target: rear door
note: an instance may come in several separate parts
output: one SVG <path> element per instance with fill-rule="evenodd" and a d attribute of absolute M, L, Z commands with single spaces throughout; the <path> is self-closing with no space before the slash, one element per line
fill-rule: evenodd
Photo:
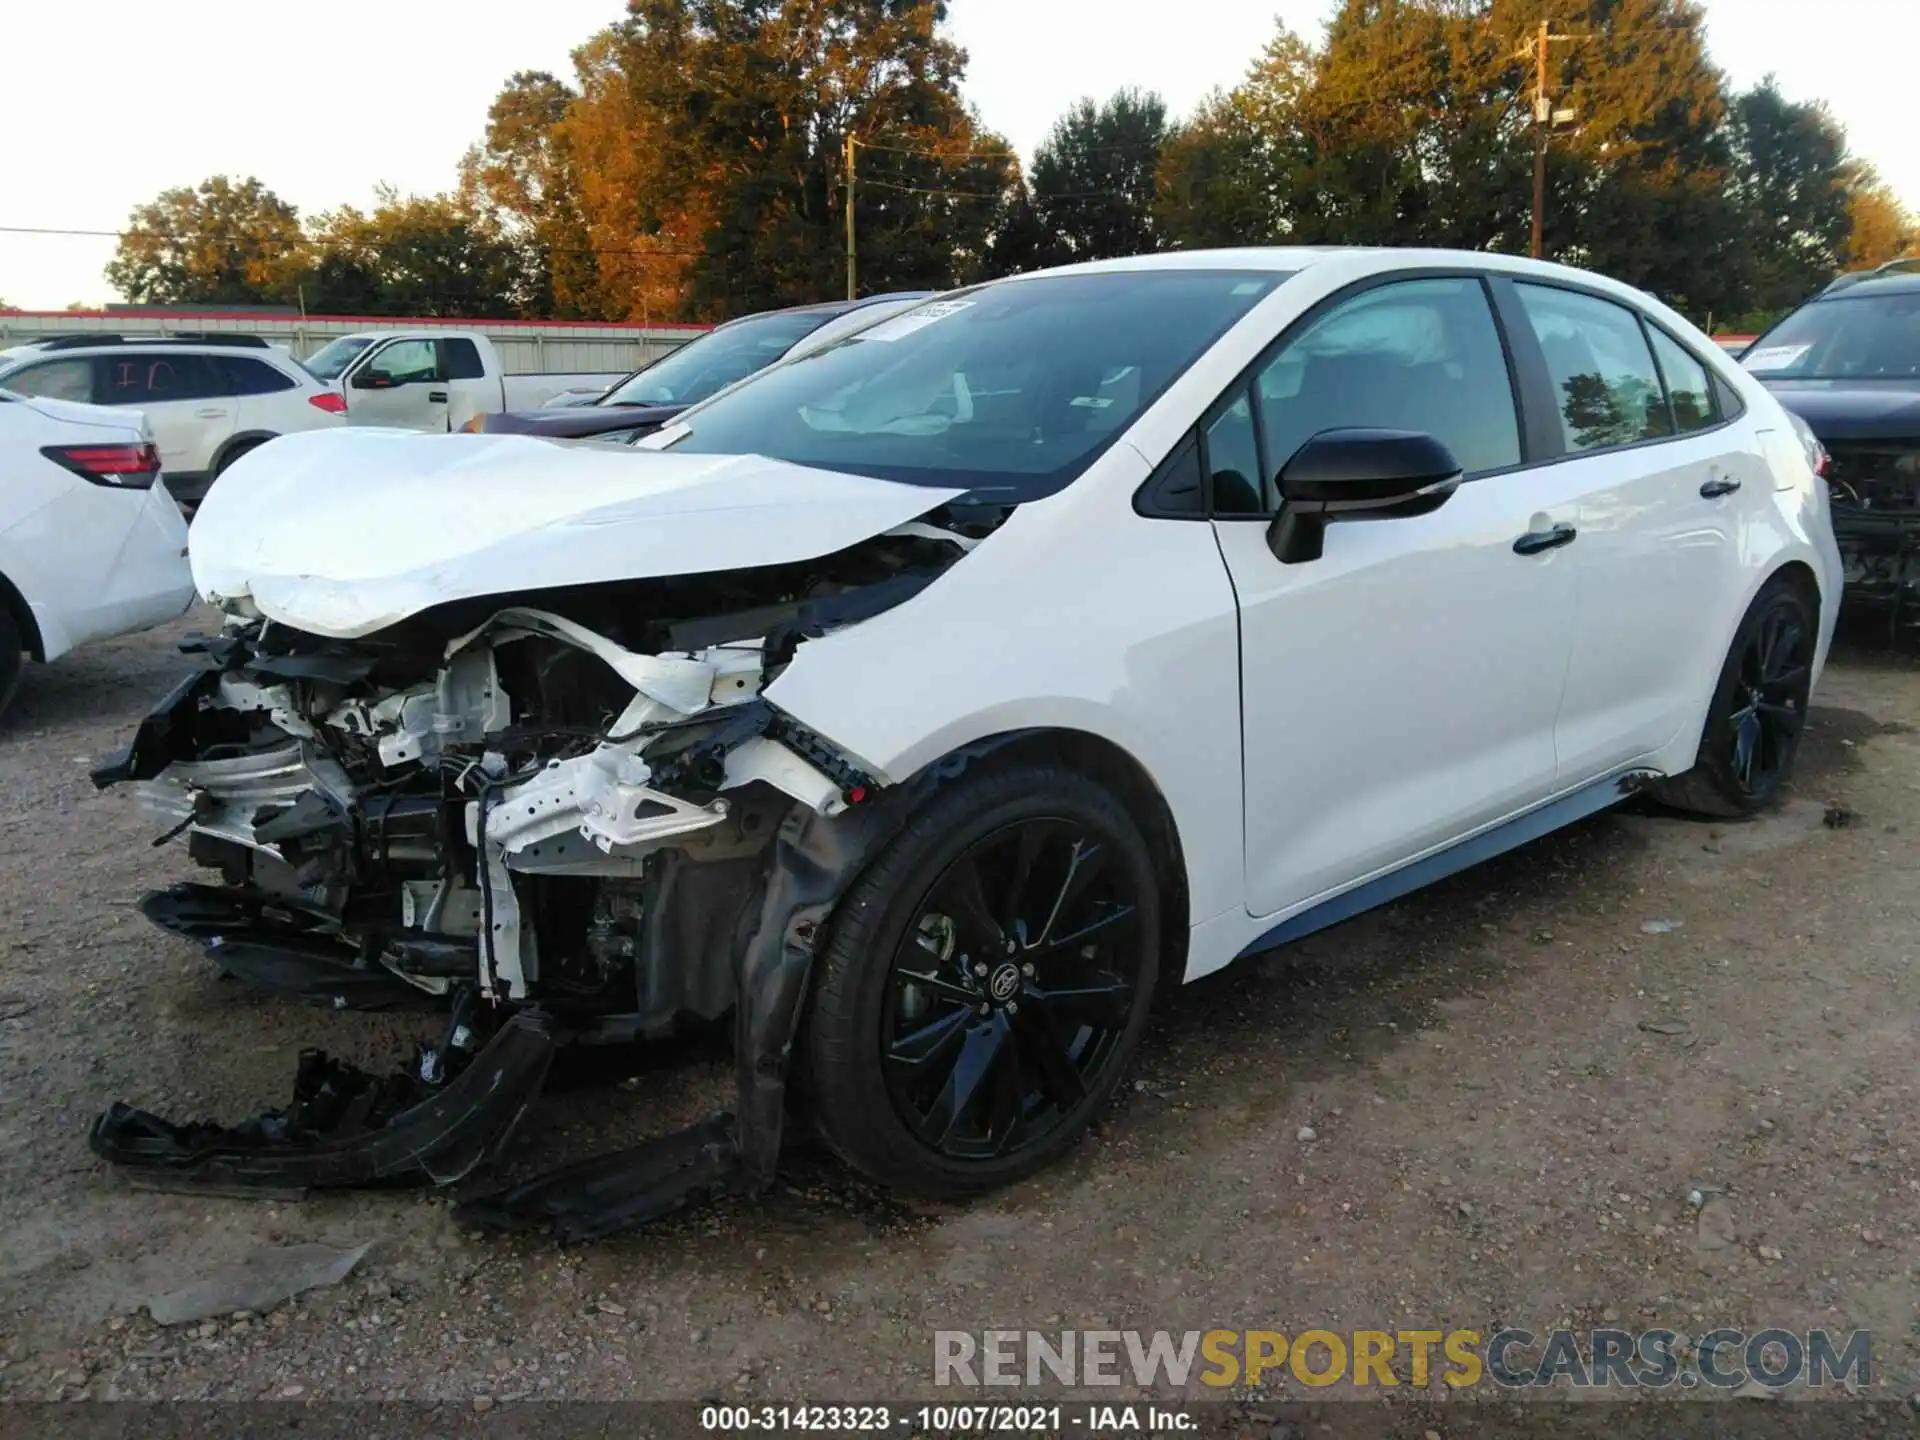
<path fill-rule="evenodd" d="M 1225 395 L 1196 437 L 1216 534 L 1240 603 L 1248 906 L 1256 916 L 1288 911 L 1459 838 L 1550 796 L 1557 767 L 1553 736 L 1573 626 L 1573 585 L 1563 549 L 1553 544 L 1517 554 L 1516 540 L 1573 524 L 1578 510 L 1551 467 L 1530 470 L 1504 343 L 1480 276 L 1452 274 L 1392 279 L 1333 302 L 1284 337 L 1243 390 Z M 1267 544 L 1279 468 L 1314 433 L 1351 426 L 1432 433 L 1452 450 L 1468 477 L 1445 503 L 1428 515 L 1330 524 L 1320 559 L 1282 564 Z"/>
<path fill-rule="evenodd" d="M 140 409 L 148 417 L 165 472 L 177 478 L 206 474 L 220 446 L 234 433 L 238 407 L 226 378 L 210 356 L 196 353 L 159 348 L 118 350 L 95 356 L 97 403 Z"/>
<path fill-rule="evenodd" d="M 1705 367 L 1670 336 L 1625 304 L 1581 290 L 1530 281 L 1496 286 L 1524 346 L 1530 342 L 1550 384 L 1561 459 L 1552 465 L 1579 496 L 1579 542 L 1569 549 L 1578 588 L 1576 627 L 1557 738 L 1563 787 L 1613 771 L 1666 745 L 1684 725 L 1698 724 L 1698 701 L 1707 678 L 1718 671 L 1741 587 L 1738 537 L 1747 516 L 1770 501 L 1766 463 L 1742 427 L 1726 423 Z"/>
<path fill-rule="evenodd" d="M 347 374 L 348 423 L 357 426 L 378 426 L 440 433 L 448 429 L 449 392 L 439 344 L 427 336 L 390 339 L 373 347 Z"/>

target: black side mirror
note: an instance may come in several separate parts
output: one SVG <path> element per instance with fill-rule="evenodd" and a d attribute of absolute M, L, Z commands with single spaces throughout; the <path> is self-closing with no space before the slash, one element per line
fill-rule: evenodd
<path fill-rule="evenodd" d="M 1300 563 L 1321 557 L 1326 525 L 1335 521 L 1402 518 L 1428 513 L 1446 501 L 1461 480 L 1462 469 L 1445 444 L 1425 432 L 1376 429 L 1334 429 L 1312 436 L 1286 463 L 1277 479 L 1282 504 L 1266 536 L 1273 553 L 1282 563 Z"/>

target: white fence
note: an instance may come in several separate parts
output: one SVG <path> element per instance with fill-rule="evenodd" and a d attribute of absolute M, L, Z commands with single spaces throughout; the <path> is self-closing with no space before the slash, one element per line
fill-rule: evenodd
<path fill-rule="evenodd" d="M 34 340 L 93 333 L 148 337 L 181 332 L 253 334 L 303 359 L 337 336 L 373 330 L 449 328 L 486 335 L 500 354 L 503 367 L 510 373 L 614 372 L 636 369 L 704 332 L 705 326 L 669 324 L 639 325 L 576 321 L 463 320 L 434 318 L 303 316 L 295 313 L 141 309 L 121 312 L 0 311 L 0 349 Z"/>

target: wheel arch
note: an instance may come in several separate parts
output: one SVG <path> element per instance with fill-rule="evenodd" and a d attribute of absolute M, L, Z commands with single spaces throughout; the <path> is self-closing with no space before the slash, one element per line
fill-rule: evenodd
<path fill-rule="evenodd" d="M 1777 580 L 1783 580 L 1795 586 L 1812 605 L 1817 617 L 1823 618 L 1828 602 L 1822 591 L 1818 577 L 1812 566 L 1803 559 L 1795 558 L 1787 561 L 1772 571 L 1748 599 L 1748 608 L 1759 592 Z"/>
<path fill-rule="evenodd" d="M 1813 608 L 1822 638 L 1816 647 L 1815 681 L 1823 664 L 1825 637 L 1830 636 L 1839 602 L 1838 593 L 1830 597 L 1823 593 L 1816 568 L 1802 555 L 1791 553 L 1759 575 L 1741 595 L 1731 623 L 1716 653 L 1720 658 L 1699 680 L 1699 691 L 1688 711 L 1688 720 L 1653 759 L 1654 768 L 1671 777 L 1678 777 L 1697 763 L 1700 742 L 1720 676 L 1720 666 L 1758 598 L 1769 586 L 1782 581 L 1793 586 Z"/>
<path fill-rule="evenodd" d="M 26 645 L 27 651 L 35 662 L 44 662 L 46 658 L 44 639 L 30 607 L 19 590 L 4 573 L 0 573 L 0 611 L 4 611 L 13 621 Z"/>
<path fill-rule="evenodd" d="M 279 437 L 280 432 L 265 430 L 250 430 L 237 433 L 224 441 L 216 452 L 208 468 L 209 478 L 214 477 L 242 451 L 252 449 L 265 442 Z"/>
<path fill-rule="evenodd" d="M 1058 764 L 1099 783 L 1113 793 L 1142 832 L 1161 880 L 1163 958 L 1168 972 L 1184 974 L 1191 917 L 1185 848 L 1171 804 L 1145 765 L 1115 741 L 1090 731 L 1063 727 L 1035 727 L 1007 731 L 972 741 L 924 767 L 922 773 L 990 767 L 997 768 L 1024 761 L 1044 761 Z"/>

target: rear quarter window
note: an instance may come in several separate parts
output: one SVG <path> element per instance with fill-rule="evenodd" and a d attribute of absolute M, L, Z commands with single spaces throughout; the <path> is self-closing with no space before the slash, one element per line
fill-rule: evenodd
<path fill-rule="evenodd" d="M 0 387 L 23 396 L 87 403 L 93 399 L 92 361 L 83 357 L 49 361 L 24 367 L 0 379 Z"/>
<path fill-rule="evenodd" d="M 269 394 L 296 388 L 297 381 L 266 363 L 251 357 L 218 357 L 214 362 L 226 386 L 226 393 L 237 396 Z"/>

